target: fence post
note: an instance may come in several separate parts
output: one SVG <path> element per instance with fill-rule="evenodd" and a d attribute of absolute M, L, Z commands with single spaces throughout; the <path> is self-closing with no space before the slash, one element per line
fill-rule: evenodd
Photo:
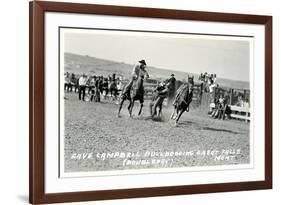
<path fill-rule="evenodd" d="M 200 86 L 200 105 L 201 107 L 202 101 L 203 87 L 203 83 L 201 83 Z"/>
<path fill-rule="evenodd" d="M 232 105 L 233 99 L 233 89 L 231 89 L 230 92 L 230 103 L 229 101 L 230 105 Z"/>

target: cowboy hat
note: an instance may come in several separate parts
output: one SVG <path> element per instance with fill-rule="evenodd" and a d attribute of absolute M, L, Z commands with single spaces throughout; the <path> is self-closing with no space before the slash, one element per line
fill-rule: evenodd
<path fill-rule="evenodd" d="M 140 60 L 139 63 L 146 65 L 146 64 L 145 60 Z"/>

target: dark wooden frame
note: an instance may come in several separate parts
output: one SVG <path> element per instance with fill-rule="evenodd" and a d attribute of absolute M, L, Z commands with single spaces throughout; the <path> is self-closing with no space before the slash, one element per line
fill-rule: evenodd
<path fill-rule="evenodd" d="M 30 46 L 30 71 L 29 76 L 30 88 L 29 109 L 30 121 L 29 158 L 30 162 L 29 169 L 29 201 L 34 204 L 45 203 L 66 202 L 96 200 L 159 196 L 189 194 L 219 192 L 262 189 L 268 189 L 272 188 L 272 16 L 248 15 L 191 11 L 161 9 L 147 8 L 126 7 L 82 4 L 34 1 L 30 3 L 29 7 L 30 11 L 30 34 L 29 38 Z M 94 14 L 135 17 L 192 20 L 216 22 L 243 23 L 265 25 L 265 111 L 265 181 L 260 181 L 212 184 L 160 187 L 115 190 L 79 192 L 46 194 L 44 191 L 44 124 L 44 100 L 45 96 L 44 89 L 44 13 L 48 11 L 55 12 Z"/>

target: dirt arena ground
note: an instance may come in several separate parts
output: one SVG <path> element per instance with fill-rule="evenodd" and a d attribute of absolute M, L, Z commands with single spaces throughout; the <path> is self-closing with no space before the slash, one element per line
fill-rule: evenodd
<path fill-rule="evenodd" d="M 65 172 L 94 171 L 156 168 L 171 167 L 187 167 L 238 164 L 245 164 L 249 163 L 249 132 L 250 124 L 243 121 L 235 120 L 219 120 L 210 118 L 205 111 L 199 108 L 184 113 L 178 126 L 174 126 L 174 121 L 168 120 L 172 110 L 165 107 L 163 109 L 163 117 L 153 120 L 149 117 L 148 101 L 146 101 L 141 117 L 136 116 L 139 108 L 138 103 L 135 103 L 133 119 L 128 117 L 127 104 L 124 105 L 120 118 L 117 117 L 118 105 L 111 102 L 103 102 L 99 103 L 78 101 L 78 94 L 65 94 L 65 127 L 64 146 Z M 97 157 L 107 153 L 112 157 L 112 152 L 116 157 L 104 159 Z M 132 154 L 124 158 L 117 156 L 122 152 L 126 154 L 130 153 Z M 142 160 L 146 160 L 146 163 L 136 164 Z M 160 155 L 166 153 L 166 156 Z M 136 153 L 135 157 L 132 153 Z M 163 157 L 163 161 L 159 161 Z"/>

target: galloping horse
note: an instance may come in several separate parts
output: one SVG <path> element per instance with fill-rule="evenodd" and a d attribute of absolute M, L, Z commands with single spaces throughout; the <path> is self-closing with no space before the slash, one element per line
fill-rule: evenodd
<path fill-rule="evenodd" d="M 125 100 L 129 100 L 130 102 L 128 109 L 130 117 L 132 117 L 132 111 L 134 106 L 134 102 L 137 100 L 141 101 L 140 102 L 140 109 L 138 113 L 138 115 L 140 115 L 142 111 L 144 100 L 144 85 L 143 87 L 144 76 L 140 75 L 138 78 L 129 88 L 125 87 L 123 88 L 122 93 L 120 98 L 121 100 L 119 108 L 118 115 L 119 116 L 124 102 Z"/>
<path fill-rule="evenodd" d="M 194 80 L 194 76 L 190 77 L 188 75 L 188 82 L 181 85 L 177 92 L 176 98 L 173 104 L 174 105 L 174 109 L 172 115 L 171 114 L 171 119 L 176 120 L 175 122 L 176 126 L 181 116 L 185 111 L 189 111 L 189 106 L 192 100 L 193 95 L 192 88 L 193 90 Z M 175 115 L 176 112 L 176 117 Z"/>

